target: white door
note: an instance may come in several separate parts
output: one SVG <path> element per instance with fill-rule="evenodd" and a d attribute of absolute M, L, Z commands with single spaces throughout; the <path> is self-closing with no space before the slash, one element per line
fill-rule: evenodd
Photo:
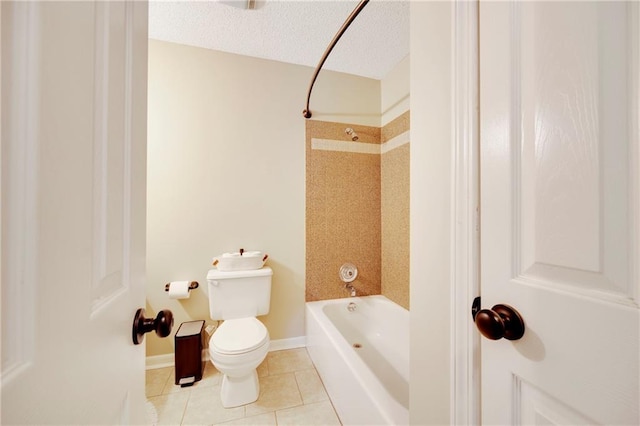
<path fill-rule="evenodd" d="M 480 2 L 481 185 L 481 280 L 483 309 L 504 303 L 517 309 L 525 320 L 524 338 L 516 341 L 482 339 L 482 418 L 484 424 L 615 424 L 640 425 L 639 358 L 640 205 L 639 148 L 640 3 L 634 2 Z"/>
<path fill-rule="evenodd" d="M 131 327 L 136 308 L 144 307 L 146 144 L 147 3 L 138 0 L 125 2 L 2 2 L 2 377 L 2 424 L 144 424 L 144 345 L 133 345 Z"/>

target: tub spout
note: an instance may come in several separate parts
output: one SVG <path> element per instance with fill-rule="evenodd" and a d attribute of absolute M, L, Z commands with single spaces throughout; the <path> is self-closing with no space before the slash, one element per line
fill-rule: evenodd
<path fill-rule="evenodd" d="M 356 290 L 354 286 L 353 288 L 353 285 L 349 283 L 348 282 L 345 286 L 345 287 L 350 293 L 350 297 L 356 297 Z"/>

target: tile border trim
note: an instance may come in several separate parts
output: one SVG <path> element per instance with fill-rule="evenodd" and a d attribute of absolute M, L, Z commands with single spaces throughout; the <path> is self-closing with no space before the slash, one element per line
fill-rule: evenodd
<path fill-rule="evenodd" d="M 384 154 L 409 142 L 410 140 L 410 131 L 408 130 L 381 144 L 354 142 L 328 139 L 312 138 L 311 141 L 311 149 L 316 150 L 370 154 L 378 155 Z"/>

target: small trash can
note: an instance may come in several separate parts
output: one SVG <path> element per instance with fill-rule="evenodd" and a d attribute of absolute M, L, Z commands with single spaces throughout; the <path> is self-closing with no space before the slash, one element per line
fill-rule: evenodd
<path fill-rule="evenodd" d="M 183 387 L 190 386 L 202 379 L 204 364 L 202 357 L 202 352 L 204 345 L 204 320 L 199 320 L 182 323 L 175 334 L 175 384 Z"/>

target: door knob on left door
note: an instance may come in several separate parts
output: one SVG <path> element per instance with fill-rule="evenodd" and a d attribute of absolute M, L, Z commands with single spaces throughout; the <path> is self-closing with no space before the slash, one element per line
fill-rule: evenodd
<path fill-rule="evenodd" d="M 158 313 L 155 319 L 149 318 L 145 318 L 145 309 L 139 308 L 136 313 L 133 321 L 132 332 L 132 336 L 134 344 L 140 344 L 144 339 L 144 334 L 154 330 L 159 337 L 166 337 L 170 334 L 173 324 L 173 313 L 169 310 L 163 310 Z"/>
<path fill-rule="evenodd" d="M 498 340 L 504 338 L 510 340 L 518 340 L 524 335 L 525 327 L 524 322 L 518 311 L 507 305 L 499 304 L 490 309 L 483 309 L 477 312 L 474 319 L 477 327 L 481 334 L 491 340 Z"/>

